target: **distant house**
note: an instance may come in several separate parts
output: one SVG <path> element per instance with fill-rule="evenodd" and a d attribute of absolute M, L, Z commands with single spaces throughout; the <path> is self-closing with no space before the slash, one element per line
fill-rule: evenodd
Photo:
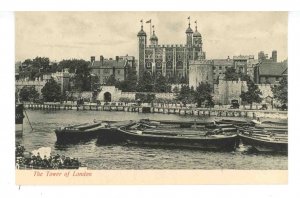
<path fill-rule="evenodd" d="M 121 57 L 121 58 L 117 55 L 115 60 L 111 59 L 106 59 L 105 60 L 103 56 L 100 56 L 100 60 L 98 61 L 95 60 L 95 56 L 92 56 L 90 61 L 89 68 L 91 69 L 91 73 L 98 76 L 100 80 L 100 84 L 106 84 L 107 79 L 111 76 L 114 76 L 117 81 L 122 81 L 125 79 L 126 75 L 126 71 L 128 67 L 133 65 L 132 61 L 134 61 L 134 58 L 130 57 L 130 59 L 126 59 L 125 57 Z"/>
<path fill-rule="evenodd" d="M 280 62 L 276 62 L 262 61 L 264 62 L 260 62 L 255 70 L 255 80 L 257 84 L 275 84 L 279 82 L 285 74 L 286 76 L 287 74 L 288 65 L 287 61 Z"/>
<path fill-rule="evenodd" d="M 226 59 L 214 59 L 213 62 L 213 77 L 214 83 L 217 83 L 218 78 L 223 75 L 224 75 L 227 69 L 228 68 L 233 67 L 234 63 L 233 65 L 233 59 L 230 59 L 229 57 Z"/>

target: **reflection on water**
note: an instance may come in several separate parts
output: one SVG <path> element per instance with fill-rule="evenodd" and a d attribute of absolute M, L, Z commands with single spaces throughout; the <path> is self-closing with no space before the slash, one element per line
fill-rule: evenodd
<path fill-rule="evenodd" d="M 234 152 L 220 152 L 204 151 L 193 149 L 171 148 L 159 148 L 122 145 L 99 145 L 96 140 L 82 141 L 77 143 L 61 144 L 57 143 L 54 129 L 62 126 L 92 122 L 94 119 L 99 120 L 113 120 L 117 121 L 124 120 L 134 120 L 144 118 L 163 120 L 192 120 L 196 119 L 209 121 L 215 119 L 210 117 L 198 117 L 182 116 L 171 114 L 146 114 L 127 112 L 80 111 L 34 111 L 26 110 L 34 130 L 33 132 L 25 118 L 24 121 L 24 133 L 22 137 L 17 137 L 16 141 L 22 144 L 28 152 L 41 147 L 51 147 L 54 154 L 58 153 L 77 158 L 90 169 L 245 169 L 287 169 L 288 159 L 287 155 L 275 154 L 264 154 L 252 152 L 248 152 L 247 148 L 242 146 Z"/>

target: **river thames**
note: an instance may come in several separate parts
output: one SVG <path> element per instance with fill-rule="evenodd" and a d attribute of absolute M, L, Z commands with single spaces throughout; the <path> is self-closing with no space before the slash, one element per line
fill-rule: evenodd
<path fill-rule="evenodd" d="M 98 145 L 96 139 L 90 141 L 73 144 L 60 144 L 56 143 L 56 137 L 54 130 L 59 127 L 68 125 L 92 122 L 94 119 L 99 120 L 113 120 L 117 121 L 128 120 L 135 120 L 145 118 L 160 120 L 203 120 L 212 121 L 216 117 L 201 117 L 183 116 L 171 114 L 147 114 L 128 112 L 89 111 L 76 111 L 72 110 L 66 111 L 58 111 L 26 110 L 28 116 L 34 130 L 31 130 L 28 120 L 24 117 L 24 132 L 22 137 L 16 137 L 16 141 L 25 147 L 26 151 L 31 151 L 43 147 L 51 147 L 53 154 L 57 154 L 78 158 L 82 164 L 93 170 L 110 169 L 132 169 L 136 170 L 147 169 L 224 169 L 247 170 L 287 170 L 288 166 L 288 156 L 280 154 L 265 154 L 245 152 L 247 148 L 242 146 L 233 152 L 220 152 L 204 151 L 192 149 L 172 148 L 162 148 L 144 147 L 125 145 Z"/>

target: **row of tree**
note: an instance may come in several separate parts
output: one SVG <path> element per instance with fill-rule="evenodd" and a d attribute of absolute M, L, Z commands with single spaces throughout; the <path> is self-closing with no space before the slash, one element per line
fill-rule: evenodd
<path fill-rule="evenodd" d="M 36 57 L 34 60 L 28 59 L 22 63 L 31 67 L 29 67 L 20 71 L 20 76 L 26 76 L 32 79 L 49 73 L 63 71 L 64 69 L 68 69 L 70 73 L 76 74 L 70 79 L 70 84 L 73 84 L 73 87 L 69 87 L 69 92 L 76 91 L 94 91 L 100 88 L 100 80 L 98 76 L 92 75 L 88 67 L 89 63 L 88 61 L 75 59 L 69 60 L 63 60 L 58 63 L 50 64 L 49 58 L 43 57 Z M 122 81 L 117 81 L 113 75 L 108 78 L 105 85 L 113 85 L 125 92 L 171 92 L 170 82 L 186 82 L 187 79 L 183 78 L 179 79 L 178 77 L 167 78 L 161 75 L 157 76 L 152 75 L 146 71 L 138 80 L 135 68 L 127 67 L 126 70 L 126 78 Z M 173 90 L 178 93 L 177 95 L 177 100 L 187 103 L 197 103 L 198 107 L 204 103 L 209 106 L 214 104 L 212 94 L 213 90 L 211 86 L 206 83 L 201 83 L 195 89 L 185 85 L 182 86 L 180 91 L 178 90 Z M 261 92 L 256 84 L 251 79 L 249 76 L 238 72 L 232 67 L 226 70 L 225 75 L 225 80 L 235 81 L 239 79 L 247 82 L 248 90 L 240 95 L 243 102 L 252 105 L 252 103 L 259 103 L 262 101 Z M 61 93 L 60 86 L 52 78 L 41 91 L 44 101 L 58 101 L 66 97 L 66 93 Z M 272 88 L 273 93 L 275 98 L 283 104 L 287 104 L 288 100 L 287 77 L 283 77 L 279 85 Z M 24 87 L 19 94 L 20 99 L 24 101 L 33 101 L 40 97 L 37 91 L 31 87 Z"/>
<path fill-rule="evenodd" d="M 187 85 L 182 85 L 180 90 L 178 94 L 177 95 L 176 99 L 184 104 L 187 104 L 196 103 L 198 107 L 200 107 L 205 103 L 204 105 L 207 107 L 212 107 L 214 106 L 213 95 L 212 97 L 213 92 L 213 88 L 207 83 L 205 83 L 201 82 L 196 88 L 192 87 L 191 88 Z"/>
<path fill-rule="evenodd" d="M 64 95 L 66 94 L 61 92 L 61 87 L 53 78 L 49 80 L 41 90 L 43 101 L 48 102 L 57 102 L 65 99 L 66 95 Z M 39 92 L 32 86 L 24 86 L 19 92 L 17 96 L 16 94 L 16 99 L 20 98 L 18 99 L 21 101 L 40 102 L 40 97 L 41 99 Z"/>

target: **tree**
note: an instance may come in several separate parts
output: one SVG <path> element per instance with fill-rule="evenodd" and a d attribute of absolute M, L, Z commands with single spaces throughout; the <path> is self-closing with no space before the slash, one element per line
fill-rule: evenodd
<path fill-rule="evenodd" d="M 283 105 L 288 103 L 288 81 L 287 76 L 285 76 L 280 80 L 279 85 L 276 85 L 271 88 L 274 96 L 274 99 L 276 99 Z"/>
<path fill-rule="evenodd" d="M 48 73 L 50 72 L 50 68 L 49 66 L 50 62 L 49 58 L 45 57 L 36 57 L 36 58 L 32 60 L 32 64 L 33 68 L 38 69 L 40 71 L 42 71 L 42 73 Z"/>
<path fill-rule="evenodd" d="M 259 103 L 262 101 L 261 94 L 262 94 L 257 85 L 249 78 L 248 77 L 247 83 L 248 91 L 244 92 L 243 90 L 240 96 L 243 102 L 250 104 L 250 109 L 252 109 L 252 102 Z"/>
<path fill-rule="evenodd" d="M 89 67 L 88 68 L 89 62 L 82 59 L 71 59 L 67 60 L 61 60 L 57 66 L 53 66 L 57 68 L 57 71 L 63 71 L 64 69 L 68 69 L 70 73 L 75 73 L 75 76 L 73 80 L 74 84 L 73 90 L 81 92 L 82 91 L 91 91 L 92 87 L 91 82 L 92 84 L 92 75 L 91 75 Z"/>
<path fill-rule="evenodd" d="M 137 91 L 142 92 L 153 92 L 153 90 L 154 84 L 152 75 L 148 72 L 144 72 L 142 76 L 140 76 L 137 87 Z"/>
<path fill-rule="evenodd" d="M 136 70 L 134 68 L 130 67 L 126 67 L 127 71 L 126 72 L 125 80 L 118 83 L 117 86 L 120 89 L 125 92 L 135 92 L 137 88 L 137 79 Z"/>
<path fill-rule="evenodd" d="M 243 81 L 247 81 L 250 80 L 250 76 L 249 76 L 245 74 L 240 72 L 238 73 L 234 67 L 230 67 L 226 69 L 225 74 L 225 79 L 223 80 L 230 81 L 235 81 L 239 80 L 239 79 Z"/>
<path fill-rule="evenodd" d="M 233 67 L 230 67 L 226 69 L 225 74 L 225 79 L 223 80 L 230 81 L 237 81 L 240 76 L 236 71 L 237 70 Z"/>
<path fill-rule="evenodd" d="M 43 96 L 44 101 L 49 102 L 56 102 L 61 100 L 62 99 L 62 95 L 60 86 L 52 77 L 45 85 L 42 89 L 41 91 Z"/>
<path fill-rule="evenodd" d="M 172 86 L 168 85 L 167 80 L 164 76 L 160 75 L 157 77 L 156 78 L 154 85 L 154 92 L 162 92 L 164 93 L 169 92 L 171 91 L 171 87 Z"/>
<path fill-rule="evenodd" d="M 179 93 L 180 91 L 178 87 L 179 86 L 175 86 L 172 91 L 174 92 L 172 93 Z"/>
<path fill-rule="evenodd" d="M 192 89 L 187 85 L 182 85 L 180 90 L 176 97 L 177 100 L 182 102 L 185 103 L 190 103 L 194 102 L 194 94 L 193 89 Z"/>
<path fill-rule="evenodd" d="M 204 103 L 202 102 L 207 102 L 207 105 L 212 106 L 210 105 L 214 104 L 213 102 L 212 91 L 213 91 L 212 87 L 207 83 L 204 83 L 202 82 L 196 87 L 194 99 L 197 104 L 198 107 L 202 107 L 200 106 Z"/>
<path fill-rule="evenodd" d="M 36 102 L 39 98 L 39 94 L 33 86 L 24 86 L 20 91 L 19 96 L 21 101 L 27 101 Z"/>
<path fill-rule="evenodd" d="M 110 75 L 108 79 L 106 81 L 106 85 L 109 86 L 115 86 L 117 84 L 117 80 L 116 80 L 114 75 Z"/>
<path fill-rule="evenodd" d="M 92 78 L 89 72 L 88 65 L 86 64 L 87 65 L 82 65 L 77 67 L 75 74 L 75 89 L 79 91 L 90 91 L 91 89 L 91 78 Z"/>

